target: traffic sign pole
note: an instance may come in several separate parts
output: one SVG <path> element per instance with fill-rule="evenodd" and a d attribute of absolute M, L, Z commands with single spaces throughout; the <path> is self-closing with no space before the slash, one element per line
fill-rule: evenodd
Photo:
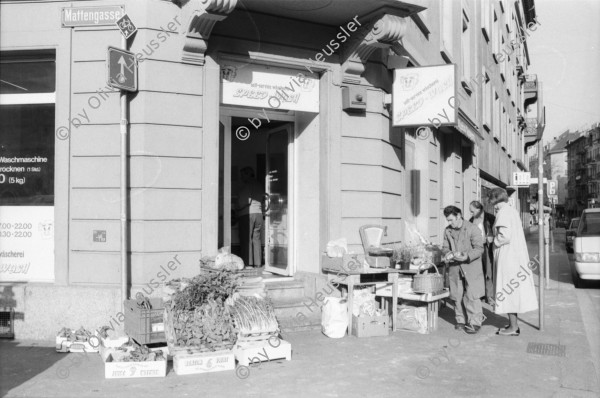
<path fill-rule="evenodd" d="M 121 225 L 121 280 L 122 284 L 121 291 L 121 298 L 123 313 L 125 312 L 124 304 L 128 297 L 128 267 L 127 254 L 128 242 L 127 219 L 127 141 L 128 123 L 127 100 L 127 91 L 120 89 L 120 127 L 121 143 L 120 164 L 121 168 L 120 173 L 120 180 L 121 215 L 120 219 Z M 121 48 L 127 52 L 127 38 L 121 35 Z"/>
<path fill-rule="evenodd" d="M 544 277 L 545 271 L 544 228 L 544 217 L 543 196 L 543 143 L 541 138 L 538 143 L 538 181 L 542 181 L 542 183 L 538 183 L 538 237 L 539 251 L 538 255 L 540 260 L 539 264 L 539 330 L 543 332 L 544 326 Z"/>

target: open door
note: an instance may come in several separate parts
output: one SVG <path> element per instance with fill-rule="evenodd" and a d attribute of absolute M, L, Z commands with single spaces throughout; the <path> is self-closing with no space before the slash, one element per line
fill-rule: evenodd
<path fill-rule="evenodd" d="M 287 123 L 274 129 L 267 131 L 265 184 L 267 196 L 265 203 L 265 270 L 280 275 L 292 275 L 293 231 L 293 182 L 291 177 L 294 174 L 290 172 L 293 162 L 293 123 Z"/>

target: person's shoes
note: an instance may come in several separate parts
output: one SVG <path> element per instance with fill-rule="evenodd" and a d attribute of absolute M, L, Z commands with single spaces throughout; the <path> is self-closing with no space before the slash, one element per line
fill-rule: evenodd
<path fill-rule="evenodd" d="M 511 332 L 507 331 L 506 328 L 504 329 L 499 329 L 496 333 L 497 335 L 512 336 L 519 336 L 520 334 L 520 328 L 519 328 L 515 331 Z"/>
<path fill-rule="evenodd" d="M 465 324 L 463 323 L 457 323 L 455 326 L 455 330 L 464 330 L 465 328 Z"/>
<path fill-rule="evenodd" d="M 478 333 L 481 328 L 482 327 L 478 325 L 474 325 L 468 324 L 470 325 L 466 325 L 464 331 L 468 334 L 474 334 Z"/>

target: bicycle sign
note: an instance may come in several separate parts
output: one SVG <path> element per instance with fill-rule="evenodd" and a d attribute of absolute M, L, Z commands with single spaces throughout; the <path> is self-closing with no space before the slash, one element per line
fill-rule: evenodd
<path fill-rule="evenodd" d="M 116 21 L 116 24 L 119 29 L 124 37 L 127 39 L 133 35 L 137 30 L 137 29 L 127 14 L 124 14 L 121 18 Z"/>

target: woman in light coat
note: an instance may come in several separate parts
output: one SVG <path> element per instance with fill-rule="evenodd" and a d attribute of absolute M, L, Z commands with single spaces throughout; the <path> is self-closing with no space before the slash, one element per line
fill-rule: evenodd
<path fill-rule="evenodd" d="M 494 267 L 496 271 L 495 286 L 495 314 L 508 314 L 509 324 L 506 328 L 498 330 L 497 334 L 501 335 L 518 336 L 520 331 L 517 319 L 518 314 L 536 310 L 538 305 L 531 265 L 535 263 L 530 261 L 526 242 L 520 218 L 518 212 L 508 204 L 508 194 L 503 188 L 495 188 L 489 194 L 490 203 L 494 205 L 497 212 L 493 228 L 494 232 Z"/>

